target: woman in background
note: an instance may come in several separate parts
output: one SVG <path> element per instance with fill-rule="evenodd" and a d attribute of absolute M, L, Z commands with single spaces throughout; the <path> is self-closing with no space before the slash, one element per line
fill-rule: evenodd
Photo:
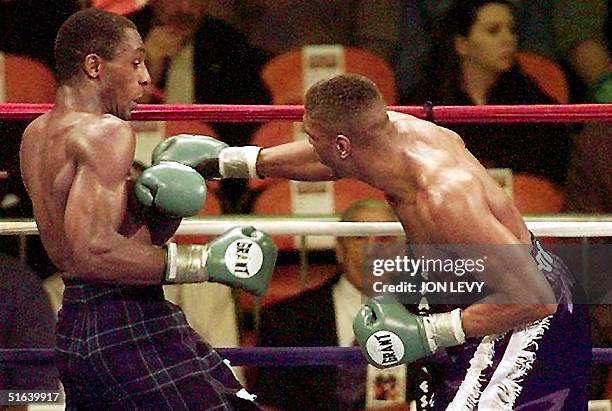
<path fill-rule="evenodd" d="M 457 0 L 441 20 L 437 32 L 427 71 L 429 78 L 420 84 L 412 91 L 402 96 L 401 104 L 420 104 L 429 100 L 435 105 L 486 105 L 551 104 L 560 103 L 544 92 L 532 78 L 522 72 L 516 61 L 518 38 L 515 31 L 514 7 L 511 2 L 504 0 Z M 470 151 L 488 167 L 507 167 L 516 172 L 538 175 L 560 186 L 564 184 L 571 143 L 566 126 L 545 124 L 486 124 L 454 125 L 448 126 L 461 135 Z"/>

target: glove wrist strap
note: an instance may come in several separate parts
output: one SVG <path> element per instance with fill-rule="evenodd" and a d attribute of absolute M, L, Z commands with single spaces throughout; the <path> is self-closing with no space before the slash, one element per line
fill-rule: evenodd
<path fill-rule="evenodd" d="M 424 318 L 425 329 L 429 345 L 434 353 L 438 348 L 458 345 L 465 343 L 465 334 L 462 327 L 461 318 L 461 310 L 458 308 L 450 312 L 430 315 Z"/>
<path fill-rule="evenodd" d="M 205 245 L 177 245 L 174 243 L 170 243 L 165 246 L 166 250 L 166 268 L 164 280 L 164 284 L 173 284 L 203 282 L 208 281 L 209 277 L 206 265 L 208 254 L 208 247 Z"/>
<path fill-rule="evenodd" d="M 245 146 L 243 147 L 227 147 L 220 151 L 219 156 L 219 169 L 220 173 L 223 178 L 251 178 L 258 179 L 259 177 L 256 171 L 256 166 L 257 160 L 261 147 L 253 146 Z"/>

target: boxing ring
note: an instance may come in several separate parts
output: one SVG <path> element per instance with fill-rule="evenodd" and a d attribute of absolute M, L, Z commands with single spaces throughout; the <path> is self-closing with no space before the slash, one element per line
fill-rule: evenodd
<path fill-rule="evenodd" d="M 571 122 L 603 122 L 612 121 L 612 104 L 565 105 L 434 107 L 426 104 L 422 107 L 389 107 L 389 109 L 440 123 L 464 123 Z M 237 218 L 185 218 L 176 235 L 217 235 L 236 225 L 251 225 L 271 235 L 322 236 L 387 236 L 404 234 L 401 224 L 393 222 L 367 223 L 338 222 L 335 218 L 259 218 L 250 216 Z M 133 113 L 132 120 L 199 120 L 211 122 L 262 122 L 270 120 L 300 121 L 302 117 L 304 106 L 190 105 L 140 105 Z M 365 359 L 359 348 L 329 347 L 283 347 L 277 348 L 255 347 L 219 348 L 219 353 L 237 366 L 305 366 L 365 364 Z M 581 237 L 588 241 L 588 237 L 612 237 L 612 215 L 548 215 L 526 218 L 527 226 L 536 236 L 555 237 Z M 48 364 L 54 361 L 53 349 L 0 349 L 0 368 L 31 364 Z M 0 104 L 0 120 L 31 120 L 51 109 L 50 104 Z M 0 220 L 0 235 L 13 235 L 24 236 L 38 234 L 34 221 Z M 593 363 L 612 364 L 612 348 L 593 348 Z"/>

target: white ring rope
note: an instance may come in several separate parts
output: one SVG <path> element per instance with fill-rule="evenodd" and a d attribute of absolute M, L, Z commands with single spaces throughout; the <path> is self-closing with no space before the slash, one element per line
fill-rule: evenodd
<path fill-rule="evenodd" d="M 386 236 L 403 235 L 403 229 L 400 223 L 394 222 L 340 222 L 333 220 L 308 220 L 291 218 L 275 219 L 232 218 L 228 219 L 185 219 L 180 226 L 176 235 L 193 235 L 202 234 L 218 235 L 230 228 L 240 225 L 251 225 L 271 235 L 312 235 L 335 236 Z M 527 227 L 537 236 L 560 237 L 612 237 L 612 221 L 535 221 L 526 219 Z M 38 233 L 35 221 L 0 221 L 0 235 L 33 235 Z"/>

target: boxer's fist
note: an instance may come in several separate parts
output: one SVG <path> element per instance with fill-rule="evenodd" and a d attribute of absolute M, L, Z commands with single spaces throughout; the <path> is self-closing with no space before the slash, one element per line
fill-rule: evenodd
<path fill-rule="evenodd" d="M 195 169 L 204 176 L 210 178 L 220 178 L 219 169 L 219 154 L 223 149 L 228 147 L 228 145 L 209 136 L 202 136 L 182 134 L 166 139 L 156 146 L 152 154 L 152 164 L 158 164 L 162 162 L 177 162 L 186 165 Z"/>
<path fill-rule="evenodd" d="M 267 289 L 270 281 L 277 257 L 277 248 L 268 235 L 249 226 L 232 228 L 204 246 L 198 245 L 184 245 L 168 244 L 167 249 L 167 261 L 165 283 L 179 283 L 212 281 L 243 289 L 255 295 L 263 295 Z"/>
<path fill-rule="evenodd" d="M 407 311 L 402 305 L 395 303 L 383 303 L 377 300 L 371 300 L 360 309 L 353 322 L 353 328 L 356 340 L 362 349 L 369 363 L 378 368 L 385 368 L 412 362 L 420 358 L 430 355 L 432 351 L 428 343 L 423 318 Z"/>
<path fill-rule="evenodd" d="M 158 164 L 162 162 L 178 162 L 196 169 L 202 176 L 208 179 L 227 178 L 257 178 L 255 167 L 260 148 L 255 146 L 231 147 L 224 143 L 211 137 L 205 136 L 182 134 L 166 139 L 155 148 L 152 157 L 153 164 Z"/>
<path fill-rule="evenodd" d="M 466 341 L 462 326 L 460 309 L 456 309 L 450 312 L 421 316 L 415 315 L 406 310 L 405 307 L 395 302 L 385 302 L 373 299 L 363 306 L 354 320 L 353 327 L 356 339 L 371 364 L 379 368 L 385 368 L 400 364 L 410 363 L 435 352 L 440 348 L 462 344 Z"/>
<path fill-rule="evenodd" d="M 206 198 L 206 187 L 204 179 L 192 168 L 176 163 L 160 163 L 144 170 L 134 185 L 134 193 L 141 204 L 173 217 L 187 217 L 195 215 L 202 209 Z"/>

